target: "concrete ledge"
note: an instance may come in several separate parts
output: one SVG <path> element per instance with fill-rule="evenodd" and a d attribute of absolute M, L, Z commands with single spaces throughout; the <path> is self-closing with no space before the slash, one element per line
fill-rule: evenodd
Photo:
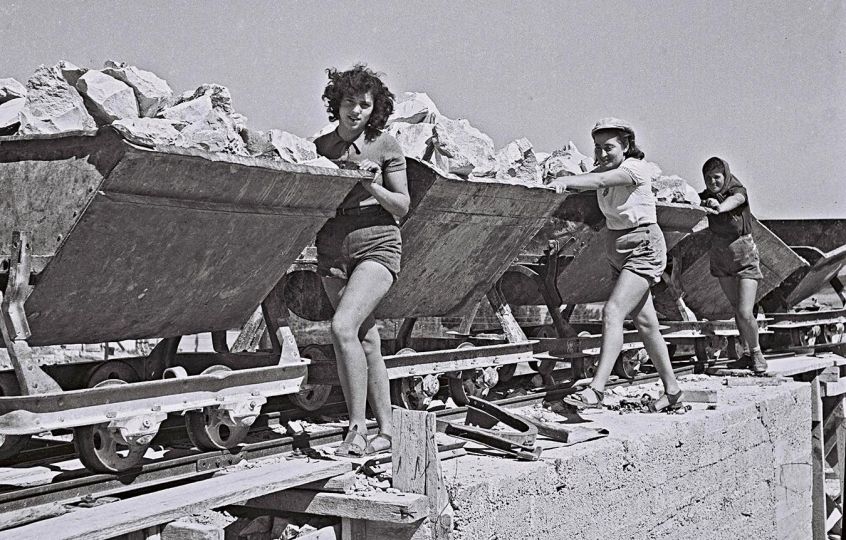
<path fill-rule="evenodd" d="M 807 539 L 811 537 L 811 392 L 809 384 L 786 381 L 774 387 L 771 379 L 761 385 L 725 387 L 719 378 L 684 385 L 719 391 L 716 410 L 697 404 L 685 415 L 618 414 L 610 411 L 587 416 L 592 422 L 583 425 L 608 428 L 612 436 L 566 448 L 547 440 L 541 461 L 529 463 L 494 457 L 470 455 L 443 463 L 443 470 L 455 511 L 455 539 L 656 539 L 673 538 L 723 540 L 746 538 Z"/>

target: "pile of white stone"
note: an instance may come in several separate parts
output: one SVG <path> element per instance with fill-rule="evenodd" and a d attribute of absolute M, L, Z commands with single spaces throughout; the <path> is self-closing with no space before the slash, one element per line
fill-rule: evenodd
<path fill-rule="evenodd" d="M 396 137 L 407 156 L 427 161 L 441 171 L 461 178 L 474 179 L 491 179 L 496 181 L 529 184 L 543 184 L 557 176 L 584 172 L 592 168 L 591 160 L 579 152 L 572 142 L 550 154 L 535 152 L 531 142 L 525 138 L 516 139 L 497 151 L 490 136 L 473 127 L 467 119 L 451 119 L 441 114 L 434 102 L 425 93 L 407 92 L 397 96 L 394 112 L 388 122 L 388 132 Z"/>
<path fill-rule="evenodd" d="M 536 152 L 528 138 L 519 138 L 496 151 L 491 137 L 472 126 L 466 119 L 455 120 L 442 115 L 430 97 L 426 93 L 406 92 L 397 97 L 394 112 L 388 122 L 388 132 L 395 136 L 407 156 L 427 161 L 443 172 L 467 179 L 494 179 L 498 181 L 528 184 L 547 184 L 557 177 L 579 174 L 594 169 L 593 160 L 580 152 L 572 141 L 551 153 Z M 653 172 L 653 191 L 659 201 L 699 204 L 699 199 L 694 189 L 678 176 L 664 176 L 659 166 L 651 162 Z"/>
<path fill-rule="evenodd" d="M 246 124 L 246 118 L 234 111 L 229 90 L 218 84 L 203 84 L 197 89 L 175 94 L 167 82 L 151 72 L 108 60 L 103 69 L 86 69 L 63 61 L 52 67 L 40 66 L 24 85 L 13 79 L 0 79 L 0 134 L 25 136 L 82 132 L 90 132 L 104 126 L 112 126 L 131 142 L 150 147 L 173 146 L 239 156 L 256 156 L 285 162 L 334 167 L 331 161 L 318 156 L 312 142 L 275 128 L 266 132 L 249 129 Z"/>

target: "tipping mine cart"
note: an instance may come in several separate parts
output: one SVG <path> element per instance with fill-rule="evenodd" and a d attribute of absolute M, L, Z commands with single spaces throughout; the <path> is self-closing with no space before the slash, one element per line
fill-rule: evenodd
<path fill-rule="evenodd" d="M 606 223 L 593 191 L 569 196 L 521 254 L 518 263 L 512 266 L 502 278 L 502 289 L 508 302 L 515 305 L 529 305 L 546 304 L 553 321 L 553 328 L 540 327 L 531 334 L 539 340 L 537 353 L 551 357 L 538 365 L 543 376 L 554 367 L 557 359 L 569 361 L 575 378 L 592 377 L 595 370 L 596 351 L 602 336 L 583 334 L 576 339 L 578 330 L 569 324 L 568 318 L 577 304 L 606 301 L 614 286 L 613 275 L 605 255 Z M 657 219 L 669 250 L 695 229 L 704 226 L 704 219 L 708 211 L 699 206 L 659 201 L 656 206 Z M 644 354 L 636 332 L 625 332 L 624 337 L 625 344 L 614 370 L 619 376 L 630 378 L 637 373 Z M 572 343 L 555 342 L 569 339 Z"/>
<path fill-rule="evenodd" d="M 676 304 L 679 296 L 683 297 L 684 303 L 695 316 L 685 319 L 685 313 L 668 308 L 663 311 L 666 325 L 670 326 L 670 331 L 663 334 L 672 347 L 691 347 L 695 350 L 696 364 L 700 369 L 720 359 L 737 359 L 742 353 L 738 330 L 732 319 L 734 312 L 716 278 L 710 275 L 708 251 L 712 235 L 708 229 L 695 232 L 681 241 L 670 254 L 673 261 L 674 286 L 656 292 L 656 305 L 671 306 Z M 797 270 L 809 265 L 769 229 L 753 218 L 752 234 L 758 249 L 763 277 L 758 284 L 756 302 L 760 301 Z M 759 332 L 765 337 L 772 332 L 770 320 L 762 315 L 758 317 Z"/>
<path fill-rule="evenodd" d="M 496 286 L 498 279 L 566 197 L 547 188 L 488 180 L 467 180 L 441 173 L 427 163 L 407 158 L 407 174 L 412 207 L 400 225 L 403 241 L 402 268 L 397 280 L 374 313 L 380 319 L 403 319 L 397 339 L 383 341 L 394 402 L 409 408 L 425 408 L 440 388 L 439 374 L 448 374 L 450 394 L 457 403 L 466 404 L 468 395 L 483 395 L 500 380 L 509 379 L 518 363 L 532 360 L 532 345 L 514 321 Z M 412 338 L 411 333 L 417 317 L 461 316 L 469 313 L 487 296 L 503 323 L 507 343 L 491 344 L 471 338 Z M 309 320 L 327 320 L 332 312 L 315 272 L 303 269 L 288 274 L 271 295 L 275 302 L 283 302 L 296 314 Z M 308 385 L 292 401 L 307 409 L 316 409 L 324 402 L 332 385 L 338 383 L 331 347 L 316 346 L 302 352 L 312 356 Z"/>
<path fill-rule="evenodd" d="M 765 225 L 789 245 L 793 251 L 807 262 L 809 266 L 801 266 L 761 300 L 761 305 L 774 320 L 770 327 L 775 333 L 773 346 L 803 349 L 833 349 L 846 350 L 846 334 L 844 330 L 846 298 L 840 276 L 846 266 L 846 219 L 799 219 L 793 220 L 764 220 Z M 828 285 L 841 304 L 839 308 L 835 307 L 837 301 L 832 298 L 822 303 L 818 302 L 815 295 L 820 295 Z"/>
<path fill-rule="evenodd" d="M 240 443 L 268 397 L 298 391 L 309 362 L 299 356 L 292 336 L 281 328 L 275 355 L 257 363 L 248 356 L 220 353 L 184 365 L 176 353 L 180 335 L 209 331 L 221 332 L 240 325 L 276 283 L 363 174 L 358 172 L 318 168 L 176 148 L 144 148 L 128 142 L 109 127 L 92 134 L 0 139 L 0 246 L 3 338 L 15 372 L 4 374 L 0 404 L 0 430 L 3 458 L 12 455 L 32 434 L 71 427 L 80 459 L 90 470 L 120 472 L 137 466 L 167 413 L 184 414 L 191 439 L 203 449 L 228 448 Z M 113 360 L 96 367 L 95 382 L 89 377 L 70 377 L 39 367 L 29 346 L 71 343 L 92 343 L 140 338 L 163 338 L 148 357 L 132 362 Z"/>

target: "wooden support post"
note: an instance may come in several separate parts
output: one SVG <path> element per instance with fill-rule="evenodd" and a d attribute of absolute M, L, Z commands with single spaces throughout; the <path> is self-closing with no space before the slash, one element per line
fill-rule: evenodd
<path fill-rule="evenodd" d="M 506 303 L 503 295 L 499 289 L 499 282 L 487 293 L 487 297 L 505 334 L 506 338 L 509 343 L 517 343 L 527 341 L 527 337 L 515 319 L 509 305 Z"/>
<path fill-rule="evenodd" d="M 436 431 L 436 418 L 434 414 L 421 411 L 412 411 L 398 408 L 393 410 L 394 440 L 392 456 L 393 487 L 404 492 L 423 494 L 429 497 L 429 517 L 425 521 L 429 530 L 427 536 L 425 530 L 420 537 L 435 540 L 445 540 L 451 538 L 452 524 L 451 507 L 443 478 L 435 435 Z"/>
<path fill-rule="evenodd" d="M 241 330 L 232 347 L 232 352 L 253 352 L 260 348 L 260 341 L 267 327 L 263 315 L 261 307 L 255 310 L 246 323 L 242 326 Z"/>
<path fill-rule="evenodd" d="M 289 312 L 282 293 L 282 287 L 276 286 L 262 303 L 262 310 L 271 341 L 274 354 L 280 354 L 280 365 L 299 357 L 299 353 L 295 338 L 289 327 Z"/>
<path fill-rule="evenodd" d="M 813 540 L 826 540 L 827 536 L 826 525 L 825 477 L 824 472 L 825 465 L 824 452 L 823 425 L 822 405 L 820 383 L 818 378 L 814 372 L 810 381 L 812 393 L 811 391 L 811 428 L 812 432 L 811 445 L 812 479 L 812 524 Z"/>

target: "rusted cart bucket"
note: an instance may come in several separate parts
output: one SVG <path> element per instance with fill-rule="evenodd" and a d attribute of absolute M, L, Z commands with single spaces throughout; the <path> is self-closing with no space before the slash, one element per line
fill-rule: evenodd
<path fill-rule="evenodd" d="M 138 338 L 169 338 L 197 332 L 225 330 L 243 324 L 363 174 L 171 148 L 146 149 L 129 143 L 109 128 L 94 135 L 0 139 L 0 258 L 3 262 L 3 332 L 23 397 L 0 397 L 0 434 L 10 437 L 62 427 L 83 430 L 75 436 L 83 462 L 102 471 L 122 470 L 138 461 L 107 452 L 115 446 L 93 444 L 108 439 L 132 451 L 146 447 L 166 412 L 198 411 L 202 446 L 227 447 L 231 441 L 218 440 L 222 432 L 237 432 L 249 426 L 268 396 L 296 392 L 305 374 L 307 361 L 299 358 L 294 343 L 278 355 L 278 365 L 237 371 L 217 365 L 196 376 L 173 364 L 141 368 L 140 380 L 168 376 L 173 379 L 124 384 L 110 377 L 101 389 L 73 391 L 73 400 L 65 401 L 61 389 L 32 359 L 28 345 L 99 342 Z"/>
<path fill-rule="evenodd" d="M 720 287 L 718 280 L 710 275 L 708 248 L 710 244 L 711 233 L 706 229 L 689 236 L 677 245 L 672 255 L 681 268 L 676 270 L 680 278 L 680 286 L 684 294 L 684 301 L 698 319 L 718 320 L 733 318 L 733 310 Z M 787 278 L 800 268 L 808 268 L 808 263 L 771 231 L 757 220 L 753 218 L 752 234 L 759 251 L 761 270 L 764 278 L 758 284 L 756 302 L 760 300 L 777 287 Z M 656 303 L 663 299 L 656 297 Z"/>
<path fill-rule="evenodd" d="M 566 194 L 557 194 L 550 189 L 491 181 L 467 181 L 442 176 L 433 168 L 422 162 L 409 160 L 408 176 L 412 197 L 412 209 L 401 227 L 403 239 L 403 268 L 398 279 L 377 310 L 377 316 L 385 318 L 460 315 L 470 309 L 484 297 L 523 249 L 566 198 Z"/>
<path fill-rule="evenodd" d="M 814 219 L 812 220 L 767 220 L 762 222 L 798 254 L 809 263 L 808 267 L 803 266 L 796 270 L 779 286 L 762 299 L 762 304 L 767 311 L 784 311 L 793 307 L 830 285 L 838 296 L 843 307 L 846 303 L 843 292 L 843 285 L 838 276 L 846 265 L 846 219 Z"/>
<path fill-rule="evenodd" d="M 544 251 L 552 248 L 549 253 L 556 254 L 558 259 L 554 285 L 561 304 L 576 304 L 606 301 L 615 283 L 605 255 L 605 219 L 598 206 L 595 192 L 585 192 L 570 197 L 557 209 L 520 256 L 520 262 L 531 267 L 548 258 Z M 664 235 L 668 251 L 698 226 L 704 226 L 705 209 L 687 204 L 659 202 L 656 207 L 658 223 Z M 545 303 L 537 282 L 515 267 L 503 277 L 503 291 L 509 303 L 517 305 L 533 305 Z"/>
<path fill-rule="evenodd" d="M 412 321 L 416 318 L 467 314 L 488 294 L 496 295 L 495 284 L 520 252 L 567 196 L 546 188 L 491 181 L 467 180 L 444 175 L 426 163 L 409 158 L 407 162 L 407 174 L 411 199 L 411 209 L 401 225 L 403 244 L 402 268 L 397 280 L 376 311 L 377 318 Z M 531 345 L 513 324 L 521 337 L 510 340 L 523 342 L 463 349 L 447 349 L 421 354 L 418 366 L 415 358 L 399 357 L 386 357 L 390 377 L 408 379 L 413 375 L 432 375 L 450 365 L 456 373 L 465 369 L 515 363 L 531 360 Z M 285 302 L 294 313 L 309 320 L 326 320 L 332 312 L 317 275 L 302 268 L 290 273 L 279 287 Z M 397 350 L 407 345 L 401 336 L 388 350 Z M 443 340 L 442 345 L 455 347 L 461 340 Z M 423 385 L 437 390 L 437 382 L 430 379 Z M 405 325 L 400 334 L 410 335 L 411 325 Z M 411 400 L 402 400 L 407 406 Z"/>

